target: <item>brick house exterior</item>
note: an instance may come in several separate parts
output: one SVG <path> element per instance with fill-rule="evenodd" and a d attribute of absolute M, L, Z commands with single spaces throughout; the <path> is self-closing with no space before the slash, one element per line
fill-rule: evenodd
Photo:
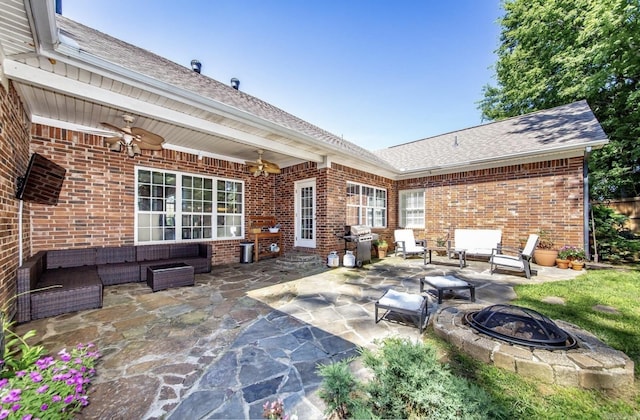
<path fill-rule="evenodd" d="M 7 303 L 15 293 L 16 269 L 22 261 L 40 250 L 97 246 L 130 245 L 135 243 L 135 167 L 141 167 L 228 178 L 244 182 L 244 232 L 251 216 L 272 215 L 282 224 L 284 252 L 295 250 L 314 253 L 326 259 L 328 252 L 345 248 L 340 237 L 347 222 L 347 183 L 358 183 L 386 191 L 386 225 L 372 230 L 391 243 L 394 228 L 400 227 L 399 193 L 406 190 L 424 190 L 424 227 L 416 230 L 416 236 L 432 241 L 458 228 L 494 228 L 503 230 L 503 245 L 517 246 L 520 239 L 540 229 L 552 231 L 557 244 L 584 244 L 586 194 L 584 180 L 585 150 L 602 146 L 607 140 L 585 102 L 529 117 L 537 121 L 518 129 L 524 118 L 459 131 L 455 136 L 456 153 L 444 153 L 453 133 L 373 153 L 338 138 L 242 92 L 238 92 L 200 75 L 194 75 L 149 53 L 136 50 L 144 68 L 152 68 L 145 60 L 161 62 L 164 66 L 155 78 L 167 77 L 203 91 L 211 85 L 216 89 L 201 96 L 209 109 L 230 104 L 243 112 L 233 116 L 227 107 L 214 116 L 222 122 L 207 126 L 196 118 L 195 106 L 173 103 L 162 109 L 151 103 L 148 109 L 163 115 L 156 121 L 140 112 L 140 119 L 162 130 L 164 121 L 174 118 L 170 107 L 181 107 L 190 126 L 166 127 L 176 144 L 160 151 L 146 152 L 132 159 L 104 148 L 104 137 L 81 128 L 90 124 L 95 128 L 102 120 L 79 113 L 69 119 L 84 121 L 74 130 L 66 122 L 43 118 L 41 104 L 31 100 L 30 91 L 40 87 L 28 84 L 33 76 L 43 83 L 62 84 L 67 99 L 82 84 L 52 76 L 44 56 L 35 64 L 23 58 L 25 51 L 35 55 L 37 51 L 15 49 L 13 58 L 7 56 L 14 45 L 1 38 L 0 58 L 5 64 L 0 75 L 0 220 L 2 227 L 0 258 L 0 303 Z M 37 152 L 68 170 L 57 206 L 48 206 L 15 199 L 16 178 L 25 172 L 31 154 Z M 315 248 L 295 247 L 295 182 L 315 180 Z M 113 43 L 110 59 L 116 60 L 132 47 L 57 16 L 51 19 L 38 25 L 61 25 L 67 33 L 80 32 L 88 44 L 84 48 Z M 267 177 L 251 175 L 244 161 L 254 153 L 257 141 L 281 159 L 282 173 Z M 213 265 L 237 263 L 243 238 L 213 240 Z M 198 127 L 228 154 L 220 156 L 205 149 L 205 143 L 188 143 Z M 103 104 L 92 102 L 89 93 L 78 91 L 78 97 L 102 117 Z M 159 86 L 148 94 L 148 102 L 170 102 L 173 89 L 157 101 Z M 560 127 L 550 128 L 544 125 L 549 114 Z M 122 78 L 138 68 L 122 68 Z M 474 165 L 474 154 L 488 153 Z M 580 118 L 560 118 L 565 114 L 581 114 Z M 124 51 L 118 57 L 116 46 Z M 232 121 L 228 128 L 222 123 Z"/>

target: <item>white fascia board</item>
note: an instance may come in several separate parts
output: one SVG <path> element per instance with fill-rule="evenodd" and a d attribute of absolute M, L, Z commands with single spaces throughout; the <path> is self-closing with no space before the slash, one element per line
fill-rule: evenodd
<path fill-rule="evenodd" d="M 77 81 L 21 63 L 5 59 L 3 66 L 8 77 L 19 82 L 34 85 L 71 96 L 98 103 L 114 108 L 166 122 L 171 124 L 222 137 L 260 148 L 272 149 L 297 158 L 309 161 L 320 162 L 324 160 L 323 156 L 309 152 L 226 126 L 191 116 L 172 110 L 100 88 L 96 86 Z"/>

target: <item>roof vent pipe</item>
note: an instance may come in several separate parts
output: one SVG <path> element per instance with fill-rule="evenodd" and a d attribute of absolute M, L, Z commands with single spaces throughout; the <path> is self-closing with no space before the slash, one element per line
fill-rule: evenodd
<path fill-rule="evenodd" d="M 237 90 L 239 90 L 240 80 L 236 78 L 232 78 L 230 82 L 231 83 L 231 87 Z"/>
<path fill-rule="evenodd" d="M 201 62 L 195 59 L 191 61 L 191 67 L 193 71 L 200 74 L 201 72 L 202 65 Z"/>

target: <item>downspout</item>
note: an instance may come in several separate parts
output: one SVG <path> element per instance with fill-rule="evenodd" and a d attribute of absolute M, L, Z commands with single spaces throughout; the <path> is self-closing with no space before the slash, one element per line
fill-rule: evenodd
<path fill-rule="evenodd" d="M 18 245 L 19 257 L 18 266 L 21 267 L 23 262 L 23 225 L 22 227 L 23 220 L 23 200 L 19 199 L 18 220 L 18 241 L 19 241 Z"/>
<path fill-rule="evenodd" d="M 584 199 L 583 206 L 584 207 L 583 212 L 583 236 L 585 255 L 587 260 L 590 261 L 591 259 L 589 243 L 589 225 L 590 203 L 588 169 L 588 159 L 590 155 L 591 151 L 591 146 L 587 146 L 585 150 L 583 162 L 583 195 Z"/>

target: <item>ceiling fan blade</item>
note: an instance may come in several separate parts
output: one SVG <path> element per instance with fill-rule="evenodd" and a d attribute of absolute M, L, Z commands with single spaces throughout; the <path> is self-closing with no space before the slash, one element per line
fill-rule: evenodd
<path fill-rule="evenodd" d="M 107 144 L 111 145 L 113 144 L 121 141 L 121 138 L 119 137 L 107 137 L 109 138 L 104 138 L 104 143 Z"/>
<path fill-rule="evenodd" d="M 122 128 L 116 126 L 106 122 L 101 122 L 100 124 L 111 129 L 112 130 L 119 133 L 123 133 L 124 132 Z"/>
<path fill-rule="evenodd" d="M 122 149 L 122 143 L 118 141 L 110 145 L 109 148 L 110 151 L 120 152 Z"/>
<path fill-rule="evenodd" d="M 134 139 L 133 144 L 139 148 L 140 149 L 144 150 L 148 150 L 159 151 L 163 149 L 161 145 L 151 144 L 140 140 Z"/>
<path fill-rule="evenodd" d="M 263 160 L 264 170 L 270 173 L 278 174 L 280 173 L 280 169 L 278 165 L 274 163 L 267 161 Z"/>
<path fill-rule="evenodd" d="M 132 134 L 142 141 L 149 144 L 156 145 L 160 145 L 164 142 L 164 138 L 154 133 L 148 131 L 144 129 L 137 127 L 132 127 L 131 130 Z"/>

